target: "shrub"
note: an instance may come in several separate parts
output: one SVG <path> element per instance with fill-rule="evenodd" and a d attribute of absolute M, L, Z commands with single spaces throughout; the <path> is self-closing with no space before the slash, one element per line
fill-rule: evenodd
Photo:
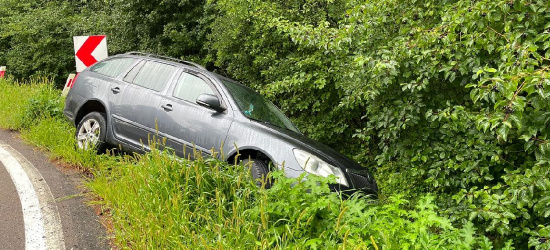
<path fill-rule="evenodd" d="M 230 72 L 232 76 L 253 86 L 276 101 L 308 135 L 343 151 L 376 172 L 382 189 L 389 194 L 406 191 L 407 199 L 416 199 L 430 191 L 438 195 L 437 204 L 456 222 L 470 218 L 500 246 L 504 246 L 510 236 L 516 240 L 516 246 L 523 247 L 547 239 L 536 232 L 544 227 L 549 215 L 542 211 L 548 210 L 547 173 L 550 153 L 547 141 L 549 125 L 548 79 L 550 38 L 548 6 L 545 1 L 374 1 L 296 1 L 286 2 L 274 1 L 251 1 L 235 4 L 230 1 L 216 1 L 219 17 L 214 20 L 210 45 L 216 64 Z"/>

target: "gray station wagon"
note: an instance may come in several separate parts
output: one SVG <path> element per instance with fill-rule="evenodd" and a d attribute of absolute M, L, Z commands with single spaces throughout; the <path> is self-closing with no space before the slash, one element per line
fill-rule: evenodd
<path fill-rule="evenodd" d="M 64 114 L 76 127 L 77 146 L 84 149 L 93 148 L 101 152 L 109 146 L 120 147 L 129 152 L 144 152 L 150 150 L 149 143 L 153 135 L 163 138 L 165 146 L 173 149 L 179 157 L 193 157 L 193 149 L 210 156 L 214 151 L 224 152 L 216 156 L 234 163 L 241 161 L 236 156 L 249 165 L 253 179 L 264 178 L 270 170 L 283 168 L 286 176 L 296 178 L 304 172 L 322 176 L 335 175 L 338 183 L 331 187 L 335 190 L 353 192 L 359 190 L 375 195 L 379 191 L 376 182 L 362 166 L 330 148 L 303 135 L 277 107 L 254 91 L 230 79 L 209 71 L 196 63 L 155 55 L 133 52 L 110 57 L 97 63 L 78 74 L 67 96 Z"/>

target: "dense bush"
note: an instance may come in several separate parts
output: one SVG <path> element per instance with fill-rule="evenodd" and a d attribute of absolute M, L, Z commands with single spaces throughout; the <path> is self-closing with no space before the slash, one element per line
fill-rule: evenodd
<path fill-rule="evenodd" d="M 547 247 L 550 200 L 548 125 L 550 118 L 548 80 L 550 36 L 550 14 L 547 1 L 387 1 L 351 1 L 346 4 L 333 1 L 250 1 L 238 4 L 222 1 L 216 2 L 221 15 L 214 22 L 210 43 L 216 55 L 216 65 L 227 69 L 234 77 L 250 84 L 279 103 L 307 134 L 347 153 L 377 172 L 383 190 L 390 193 L 405 191 L 411 198 L 426 192 L 437 192 L 441 208 L 455 219 L 472 218 L 492 239 L 501 244 L 511 235 L 519 246 L 532 245 Z"/>
<path fill-rule="evenodd" d="M 51 77 L 62 77 L 68 75 L 68 70 L 74 63 L 72 57 L 73 52 L 70 32 L 72 20 L 69 16 L 71 16 L 73 10 L 69 7 L 69 3 L 62 3 L 31 1 L 26 1 L 26 3 L 20 3 L 16 1 L 2 1 L 0 4 L 0 16 L 1 20 L 0 31 L 0 65 L 7 65 L 9 74 L 20 78 L 39 74 Z"/>

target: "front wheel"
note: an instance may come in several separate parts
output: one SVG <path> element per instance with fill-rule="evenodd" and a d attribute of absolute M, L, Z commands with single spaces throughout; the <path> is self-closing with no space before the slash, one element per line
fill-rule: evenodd
<path fill-rule="evenodd" d="M 78 125 L 76 131 L 75 138 L 76 136 L 76 146 L 80 149 L 86 150 L 95 149 L 98 153 L 102 153 L 106 148 L 105 137 L 106 139 L 106 123 L 105 114 L 97 112 L 91 112 L 84 117 Z"/>
<path fill-rule="evenodd" d="M 247 168 L 248 168 L 252 178 L 255 182 L 257 186 L 266 188 L 267 189 L 271 188 L 272 182 L 271 178 L 268 178 L 269 169 L 266 163 L 262 161 L 254 159 L 243 159 L 242 164 Z"/>

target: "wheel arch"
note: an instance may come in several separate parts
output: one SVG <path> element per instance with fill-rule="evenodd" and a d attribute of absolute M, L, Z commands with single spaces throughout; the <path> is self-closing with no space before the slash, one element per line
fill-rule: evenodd
<path fill-rule="evenodd" d="M 90 113 L 93 112 L 107 113 L 106 107 L 102 101 L 96 99 L 92 99 L 90 100 L 89 100 L 80 107 L 74 120 L 75 126 L 77 126 L 84 117 L 85 116 Z M 108 119 L 108 116 L 105 118 Z"/>
<path fill-rule="evenodd" d="M 255 147 L 246 147 L 242 148 L 238 148 L 232 151 L 225 159 L 229 164 L 235 164 L 245 159 L 251 158 L 264 161 L 264 162 L 269 166 L 270 170 L 270 172 L 276 163 L 273 159 L 273 157 L 267 153 L 260 149 Z M 269 164 L 270 161 L 273 164 Z"/>

